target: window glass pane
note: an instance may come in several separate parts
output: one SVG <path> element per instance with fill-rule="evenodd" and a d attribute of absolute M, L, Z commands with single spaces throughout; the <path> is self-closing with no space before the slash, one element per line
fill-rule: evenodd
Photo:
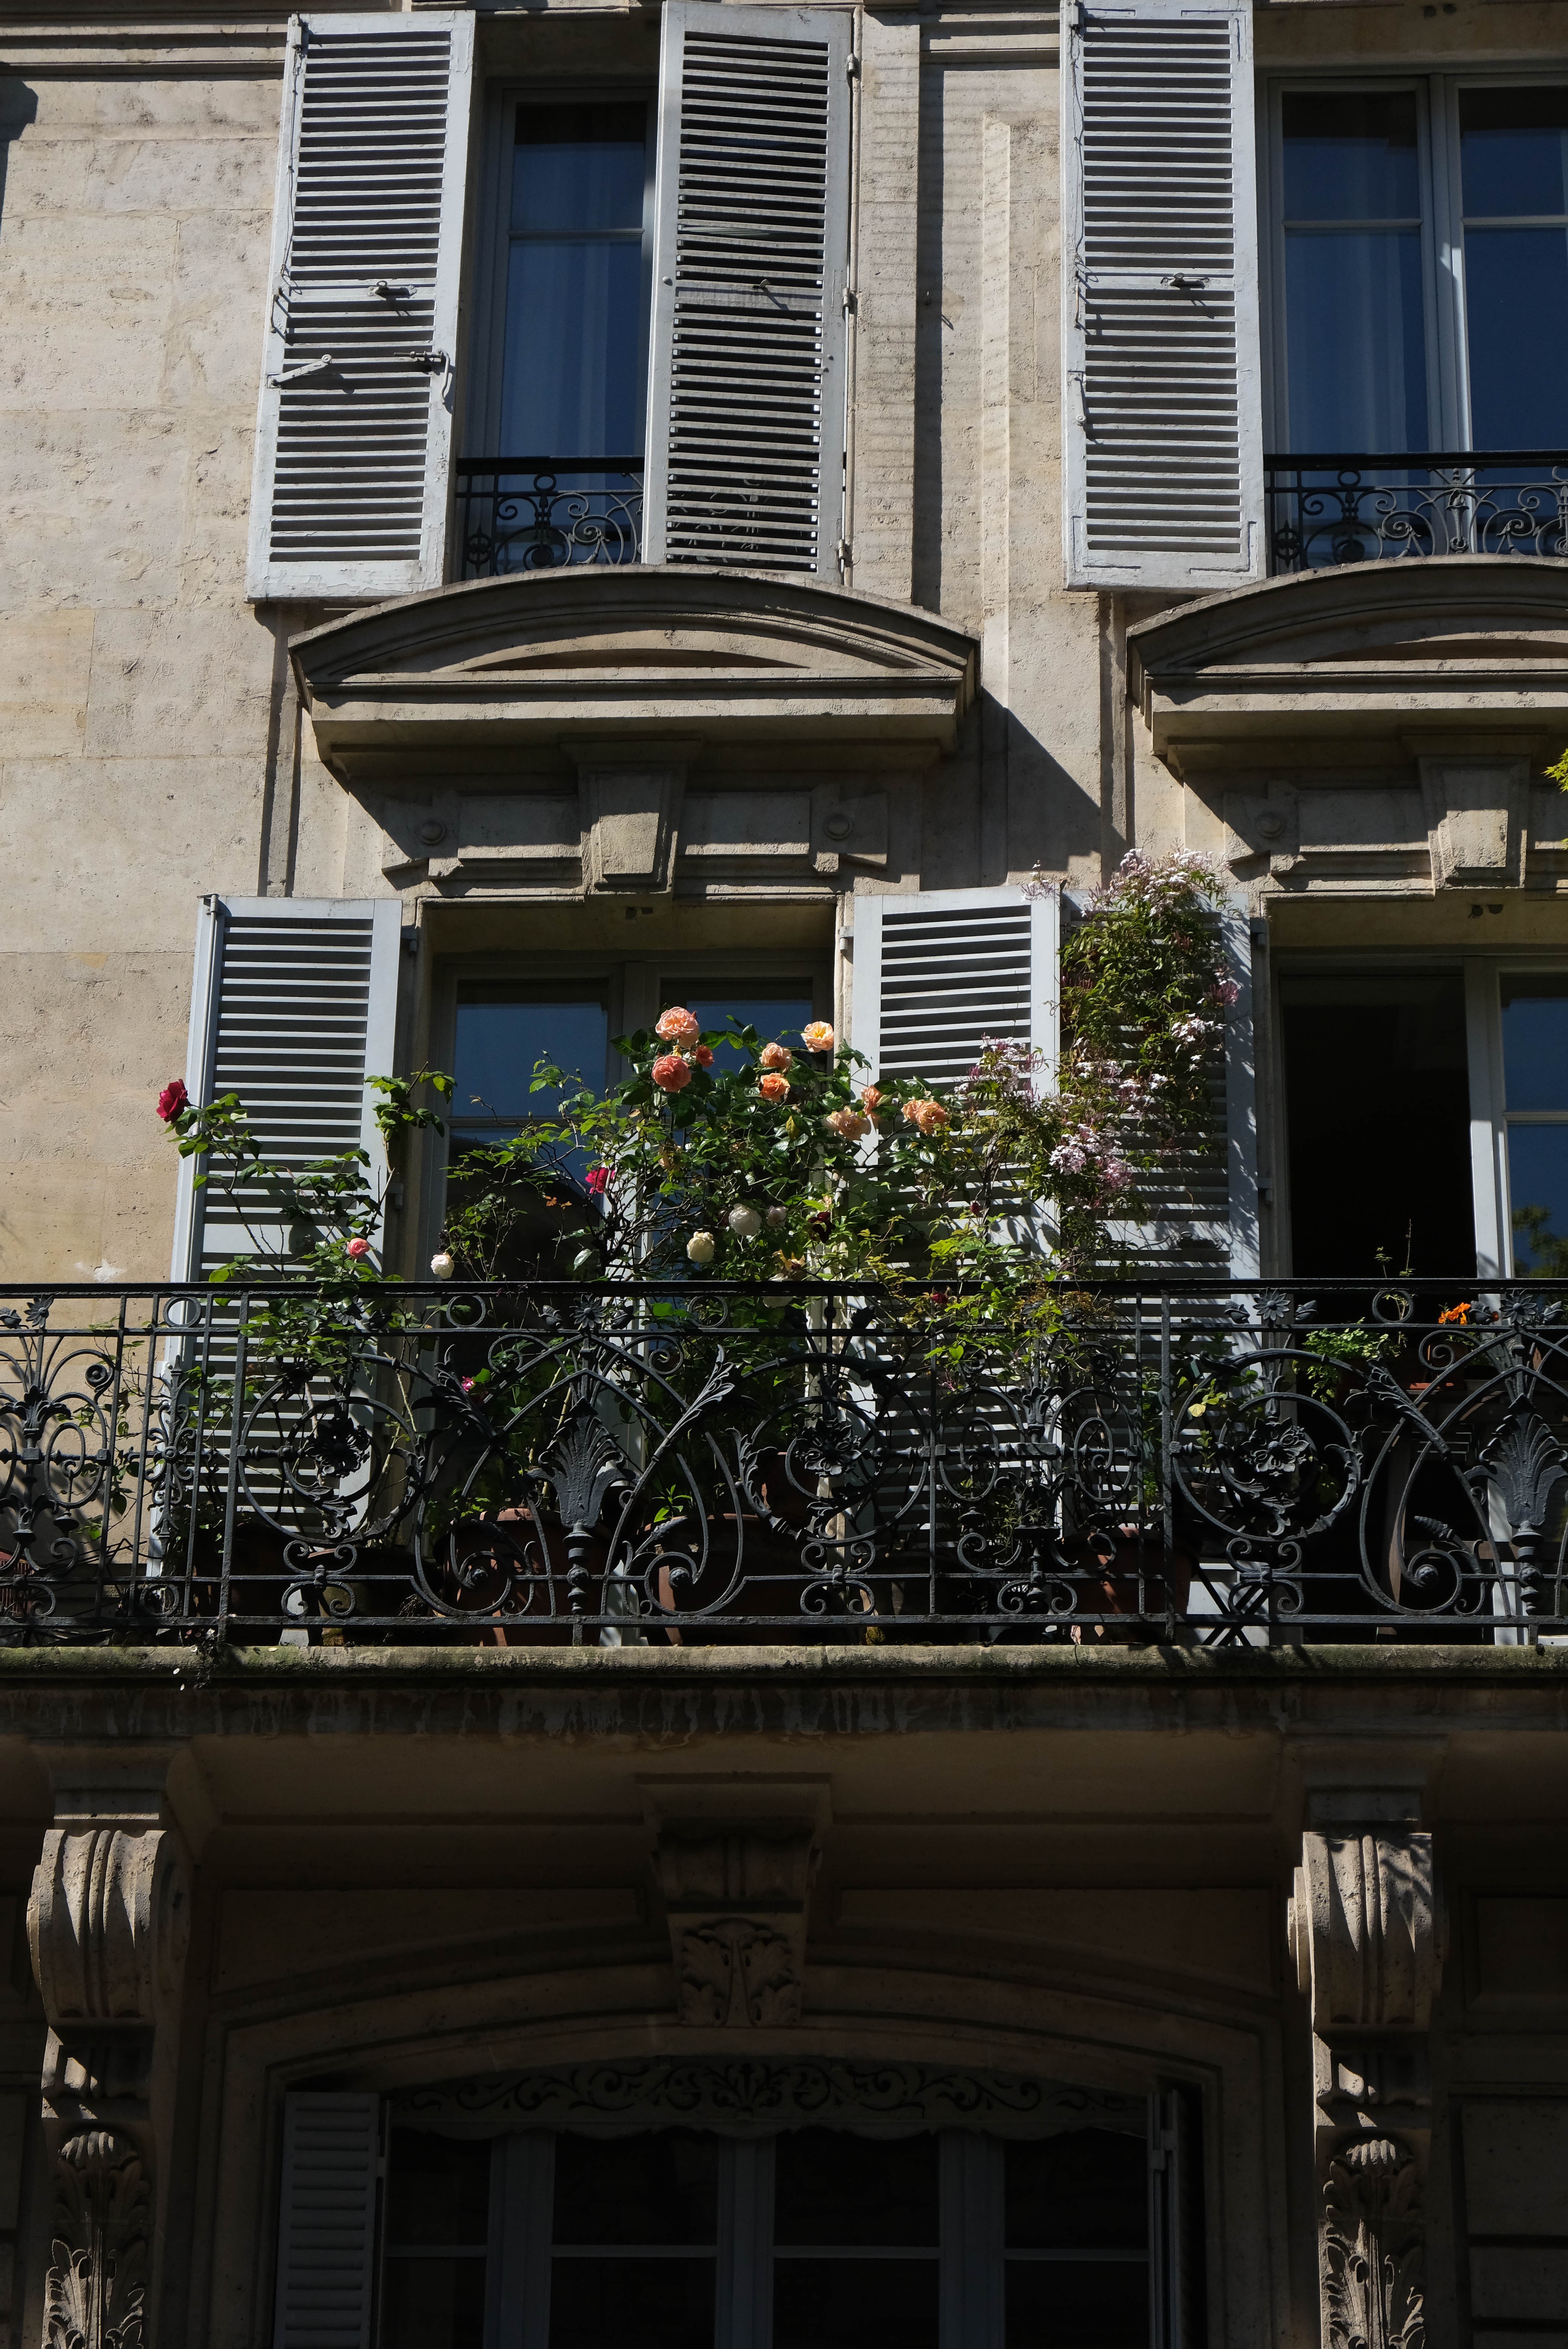
<path fill-rule="evenodd" d="M 1148 2270 L 1143 2262 L 1007 2262 L 1006 2273 L 1006 2349 L 1148 2349 L 1150 2336 Z"/>
<path fill-rule="evenodd" d="M 688 996 L 672 995 L 671 1001 L 684 1001 L 705 1030 L 723 1028 L 732 1020 L 738 1026 L 753 1026 L 764 1041 L 779 1040 L 797 1050 L 801 1050 L 800 1032 L 814 1016 L 810 992 L 778 997 L 745 996 L 738 991 Z M 745 1055 L 735 1047 L 715 1047 L 715 1071 L 745 1065 Z"/>
<path fill-rule="evenodd" d="M 1568 1111 L 1568 978 L 1521 977 L 1502 978 L 1501 988 L 1506 1107 L 1511 1111 Z"/>
<path fill-rule="evenodd" d="M 1284 211 L 1287 222 L 1419 220 L 1422 211 L 1419 189 L 1417 98 L 1413 91 L 1346 93 L 1287 91 L 1283 99 Z"/>
<path fill-rule="evenodd" d="M 548 1003 L 459 1002 L 457 1009 L 452 1124 L 456 1133 L 498 1138 L 532 1119 L 551 1114 L 560 1096 L 552 1087 L 531 1094 L 529 1089 L 537 1062 L 544 1058 L 598 1089 L 606 1081 L 609 1016 L 602 999 Z"/>
<path fill-rule="evenodd" d="M 1291 447 L 1301 452 L 1376 454 L 1423 450 L 1429 446 L 1421 234 L 1413 229 L 1344 232 L 1287 229 L 1285 240 L 1287 378 Z"/>
<path fill-rule="evenodd" d="M 388 2260 L 380 2335 L 381 2349 L 470 2349 L 482 2334 L 485 2295 L 485 2261 L 481 2259 Z"/>
<path fill-rule="evenodd" d="M 935 2243 L 937 2237 L 936 2138 L 933 2136 L 884 2138 L 850 2136 L 843 2129 L 795 2129 L 779 2138 L 772 2240 L 777 2243 L 848 2243 L 869 2244 Z"/>
<path fill-rule="evenodd" d="M 1510 1196 L 1515 1268 L 1520 1273 L 1568 1278 L 1568 1126 L 1511 1123 L 1508 1132 Z"/>
<path fill-rule="evenodd" d="M 1088 2127 L 1036 2142 L 1007 2143 L 1005 2153 L 1006 2202 L 1006 2243 L 1008 2250 L 1060 2248 L 1139 2250 L 1147 2248 L 1147 2147 L 1142 2136 Z"/>
<path fill-rule="evenodd" d="M 503 378 L 500 455 L 539 458 L 635 456 L 641 448 L 641 243 L 530 240 L 514 242 L 510 254 Z"/>
<path fill-rule="evenodd" d="M 1568 87 L 1471 89 L 1460 96 L 1462 191 L 1465 218 L 1559 214 L 1568 212 Z"/>
<path fill-rule="evenodd" d="M 1466 228 L 1465 276 L 1472 445 L 1485 450 L 1552 450 L 1562 444 L 1568 430 L 1568 227 Z"/>
<path fill-rule="evenodd" d="M 781 2260 L 775 2266 L 773 2349 L 871 2349 L 871 2344 L 892 2344 L 898 2349 L 938 2349 L 938 2261 L 841 2260 Z"/>
<path fill-rule="evenodd" d="M 420 2131 L 398 2129 L 392 2133 L 388 2168 L 387 2236 L 389 2248 L 405 2245 L 485 2245 L 488 2225 L 490 2147 L 488 2142 L 467 2143 Z"/>
<path fill-rule="evenodd" d="M 519 107 L 513 169 L 511 226 L 522 232 L 630 230 L 641 232 L 644 206 L 646 107 L 641 101 L 607 103 L 584 102 Z"/>
<path fill-rule="evenodd" d="M 602 2142 L 564 2134 L 556 2142 L 553 2241 L 558 2245 L 712 2245 L 716 2240 L 718 2140 L 694 2131 L 666 2130 Z"/>
<path fill-rule="evenodd" d="M 550 2349 L 713 2349 L 715 2328 L 715 2264 L 713 2260 L 600 2258 L 553 2261 L 551 2295 Z"/>

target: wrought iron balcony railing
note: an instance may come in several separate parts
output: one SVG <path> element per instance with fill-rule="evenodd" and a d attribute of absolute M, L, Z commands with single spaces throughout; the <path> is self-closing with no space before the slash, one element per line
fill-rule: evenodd
<path fill-rule="evenodd" d="M 382 1643 L 1183 1642 L 1222 1647 L 1328 1640 L 1528 1642 L 1568 1615 L 1568 1287 L 1535 1282 L 1449 1305 L 1450 1288 L 1107 1288 L 1053 1296 L 1026 1329 L 934 1328 L 953 1301 L 712 1284 L 675 1288 L 118 1290 L 97 1288 L 0 1299 L 0 1640 Z"/>
<path fill-rule="evenodd" d="M 632 564 L 641 560 L 643 458 L 614 456 L 595 458 L 501 457 L 457 460 L 457 529 L 464 579 L 578 564 Z"/>
<path fill-rule="evenodd" d="M 1475 553 L 1562 556 L 1568 553 L 1568 451 L 1502 453 L 1470 451 L 1390 455 L 1275 455 L 1265 458 L 1265 491 L 1271 571 L 1277 574 L 1358 561 Z"/>

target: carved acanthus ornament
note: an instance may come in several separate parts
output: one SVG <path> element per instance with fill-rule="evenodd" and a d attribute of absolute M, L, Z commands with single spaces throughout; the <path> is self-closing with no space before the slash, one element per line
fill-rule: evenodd
<path fill-rule="evenodd" d="M 45 2136 L 53 2164 L 51 2261 L 46 2284 L 46 2349 L 145 2349 L 155 2149 L 171 2092 L 171 2029 L 188 1940 L 189 1886 L 186 1847 L 159 1796 L 119 1788 L 62 1792 L 34 1878 L 27 1910 L 32 1961 L 49 2023 L 42 2080 Z"/>
<path fill-rule="evenodd" d="M 1305 1834 L 1288 1925 L 1300 1985 L 1312 2007 L 1317 2165 L 1321 2197 L 1320 2272 L 1324 2349 L 1425 2349 L 1423 2195 L 1432 2120 L 1429 2033 L 1444 1955 L 1442 1914 L 1435 1886 L 1431 1837 L 1408 1821 L 1376 1816 L 1399 1806 L 1384 1789 L 1361 1797 L 1371 1823 L 1357 1822 L 1357 1797 L 1340 1792 L 1319 1808 L 1330 1811 Z"/>
<path fill-rule="evenodd" d="M 808 1820 L 784 1818 L 717 1826 L 710 1821 L 665 1820 L 655 1847 L 655 1868 L 668 1917 L 679 2019 L 687 2024 L 762 2029 L 797 2024 L 801 2019 L 808 1896 L 818 1860 L 815 1826 Z"/>

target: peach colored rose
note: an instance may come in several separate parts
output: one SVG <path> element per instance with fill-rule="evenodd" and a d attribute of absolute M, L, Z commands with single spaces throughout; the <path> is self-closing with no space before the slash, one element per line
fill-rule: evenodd
<path fill-rule="evenodd" d="M 692 1071 L 689 1062 L 678 1052 L 670 1052 L 655 1059 L 651 1072 L 654 1083 L 667 1092 L 673 1093 L 684 1089 L 690 1081 Z"/>
<path fill-rule="evenodd" d="M 705 1045 L 697 1044 L 693 1052 L 692 1056 L 698 1068 L 707 1069 L 712 1066 L 714 1059 L 713 1050 Z"/>
<path fill-rule="evenodd" d="M 862 1105 L 866 1112 L 873 1114 L 881 1106 L 882 1098 L 880 1089 L 874 1085 L 867 1085 L 861 1089 L 861 1097 Z"/>
<path fill-rule="evenodd" d="M 843 1140 L 858 1140 L 871 1131 L 871 1119 L 863 1113 L 846 1107 L 829 1113 L 824 1120 L 827 1128 Z"/>
<path fill-rule="evenodd" d="M 802 1030 L 802 1041 L 808 1050 L 824 1054 L 832 1051 L 836 1041 L 834 1030 L 830 1022 L 819 1020 L 808 1024 Z"/>
<path fill-rule="evenodd" d="M 903 1105 L 903 1115 L 923 1136 L 931 1137 L 949 1124 L 949 1115 L 944 1107 L 934 1099 L 924 1098 L 910 1101 Z"/>
<path fill-rule="evenodd" d="M 782 1074 L 770 1072 L 759 1079 L 758 1089 L 763 1098 L 773 1103 L 779 1103 L 788 1099 L 790 1090 L 789 1082 Z"/>
<path fill-rule="evenodd" d="M 775 1041 L 765 1046 L 758 1056 L 760 1064 L 766 1071 L 787 1071 L 792 1066 L 793 1053 L 780 1043 Z"/>
<path fill-rule="evenodd" d="M 700 1026 L 695 1016 L 686 1008 L 674 1007 L 664 1012 L 655 1024 L 655 1032 L 661 1040 L 681 1050 L 688 1049 L 696 1043 L 700 1034 Z"/>

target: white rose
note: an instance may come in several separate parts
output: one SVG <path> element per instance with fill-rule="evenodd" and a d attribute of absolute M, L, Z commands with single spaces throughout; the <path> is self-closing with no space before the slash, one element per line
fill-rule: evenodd
<path fill-rule="evenodd" d="M 712 1263 L 716 1251 L 716 1244 L 713 1235 L 705 1231 L 698 1231 L 692 1236 L 687 1244 L 686 1252 L 689 1260 L 700 1266 L 706 1266 Z"/>
<path fill-rule="evenodd" d="M 439 1280 L 447 1280 L 452 1278 L 455 1268 L 454 1260 L 450 1254 L 441 1251 L 433 1256 L 430 1261 L 430 1269 L 433 1276 Z"/>
<path fill-rule="evenodd" d="M 756 1238 L 761 1230 L 761 1218 L 755 1209 L 746 1206 L 738 1206 L 730 1211 L 727 1220 L 730 1231 L 738 1237 L 745 1239 Z"/>

